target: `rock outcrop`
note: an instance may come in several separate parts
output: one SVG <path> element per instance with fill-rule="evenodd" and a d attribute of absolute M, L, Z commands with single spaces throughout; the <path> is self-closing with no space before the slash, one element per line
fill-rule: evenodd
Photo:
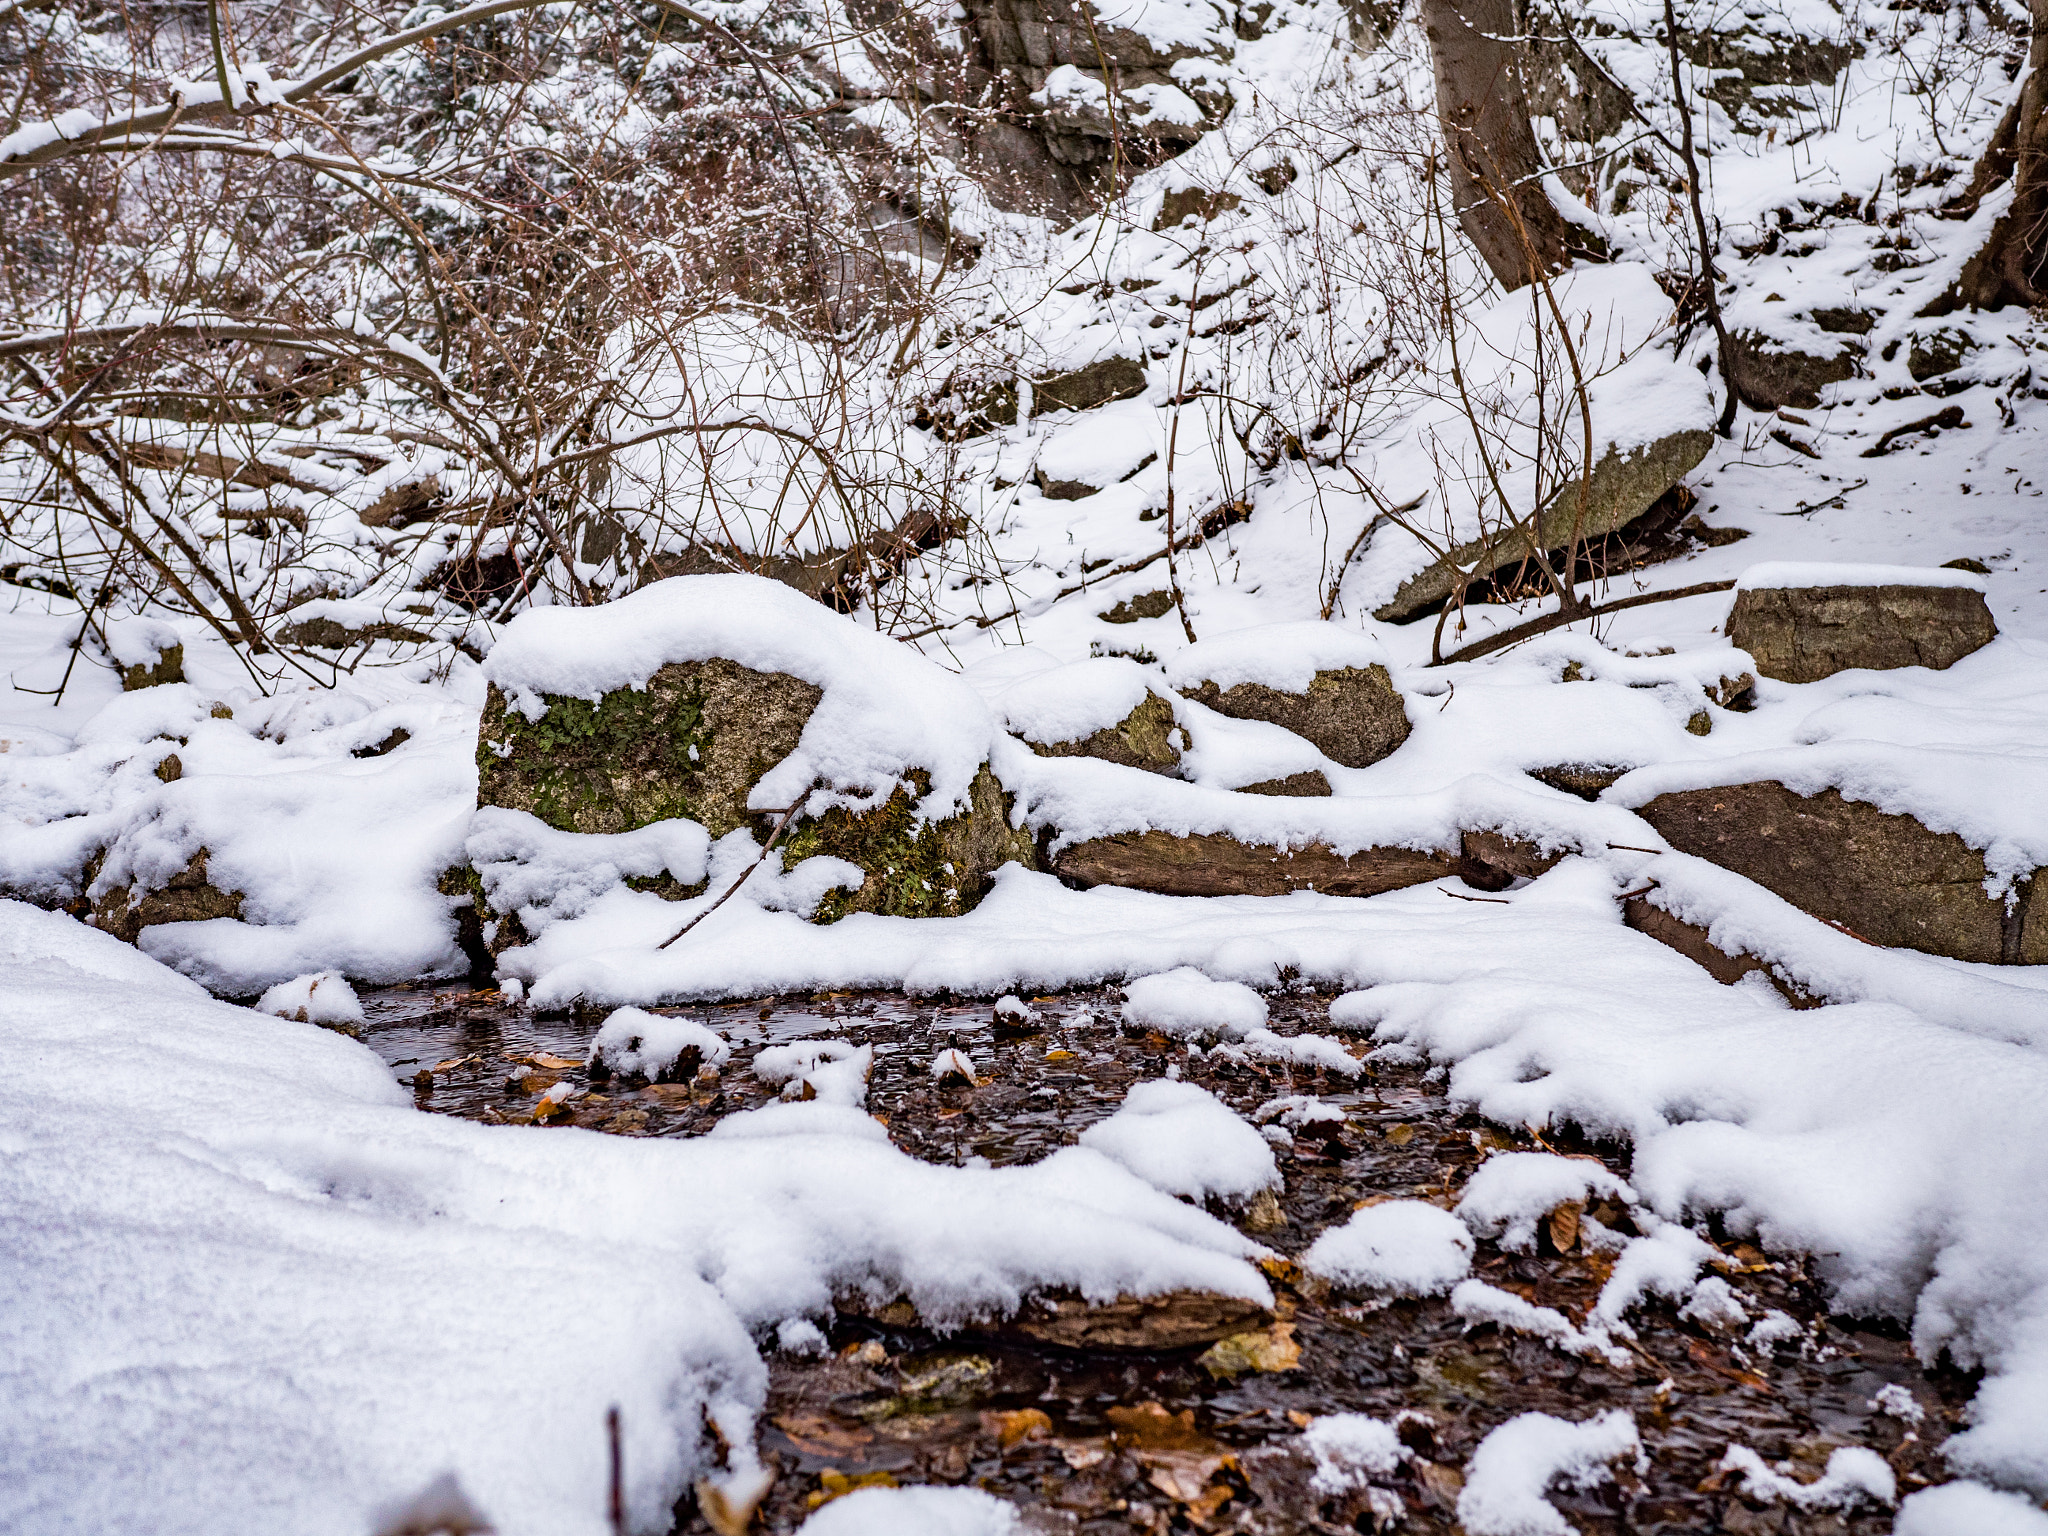
<path fill-rule="evenodd" d="M 1725 630 L 1731 642 L 1751 654 L 1763 676 L 1789 682 L 1810 682 L 1850 668 L 1885 669 L 1912 666 L 1944 669 L 1996 638 L 1997 629 L 1981 591 L 1975 585 L 1887 585 L 1747 586 L 1739 590 Z"/>
<path fill-rule="evenodd" d="M 1046 742 L 1023 738 L 1033 752 L 1042 757 L 1091 757 L 1162 774 L 1177 773 L 1181 755 L 1172 703 L 1158 694 L 1150 693 L 1116 725 L 1098 729 L 1082 739 Z"/>
<path fill-rule="evenodd" d="M 1224 689 L 1211 679 L 1181 690 L 1185 697 L 1232 718 L 1263 721 L 1284 727 L 1307 740 L 1327 757 L 1345 767 L 1362 768 L 1385 757 L 1405 741 L 1411 729 L 1402 699 L 1384 665 L 1318 670 L 1304 690 L 1295 693 L 1254 681 L 1238 682 Z"/>
<path fill-rule="evenodd" d="M 1576 529 L 1580 539 L 1592 539 L 1617 531 L 1641 516 L 1704 458 L 1714 438 L 1709 429 L 1685 430 L 1623 452 L 1611 448 L 1596 462 L 1587 485 L 1583 518 L 1581 514 L 1580 481 L 1575 478 L 1555 495 L 1536 518 L 1536 541 L 1544 551 L 1562 550 Z M 1495 538 L 1464 543 L 1400 584 L 1394 596 L 1373 613 L 1381 622 L 1404 622 L 1422 616 L 1450 597 L 1464 580 L 1482 578 L 1520 563 L 1532 553 L 1525 540 Z"/>
<path fill-rule="evenodd" d="M 697 821 L 716 838 L 743 826 L 764 837 L 778 817 L 746 807 L 753 785 L 795 748 L 823 690 L 791 675 L 756 671 L 726 659 L 663 665 L 641 689 L 613 689 L 597 701 L 545 694 L 546 711 L 531 721 L 493 685 L 481 720 L 478 753 L 480 804 L 525 811 L 561 831 L 616 834 L 675 817 Z M 861 812 L 838 806 L 793 824 L 780 847 L 786 868 L 819 854 L 847 860 L 865 872 L 861 886 L 827 893 L 814 916 L 823 923 L 859 911 L 916 917 L 957 915 L 972 908 L 988 890 L 994 869 L 1011 859 L 1036 867 L 1032 836 L 1010 826 L 1008 796 L 985 765 L 971 784 L 968 807 L 945 816 L 926 814 L 931 778 L 915 767 L 880 805 Z"/>
<path fill-rule="evenodd" d="M 2010 902 L 1987 895 L 1985 857 L 1953 833 L 1935 832 L 1910 816 L 1890 814 L 1829 789 L 1808 797 L 1772 780 L 1677 791 L 1656 796 L 1637 810 L 1673 847 L 1742 874 L 1808 913 L 1875 945 L 1907 948 L 1979 963 L 2048 964 L 2048 923 L 2030 916 L 2031 877 Z"/>
<path fill-rule="evenodd" d="M 209 882 L 209 852 L 202 848 L 191 860 L 160 887 L 138 891 L 127 885 L 113 887 L 92 898 L 89 921 L 96 927 L 128 943 L 135 943 L 144 928 L 165 924 L 241 917 L 244 893 L 223 891 Z"/>
<path fill-rule="evenodd" d="M 1275 895 L 1306 889 L 1339 896 L 1375 895 L 1459 873 L 1460 857 L 1452 853 L 1404 848 L 1368 848 L 1345 856 L 1318 842 L 1295 848 L 1245 843 L 1221 833 L 1180 835 L 1157 830 L 1118 833 L 1077 843 L 1054 854 L 1051 867 L 1061 879 L 1074 886 L 1115 885 L 1163 894 L 1192 896 Z"/>

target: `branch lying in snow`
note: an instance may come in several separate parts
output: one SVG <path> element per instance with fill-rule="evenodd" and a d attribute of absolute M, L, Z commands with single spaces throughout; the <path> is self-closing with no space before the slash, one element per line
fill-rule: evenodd
<path fill-rule="evenodd" d="M 1582 620 L 1644 605 L 1730 590 L 1737 584 L 1733 579 L 1696 584 L 1673 590 L 1637 595 L 1573 612 L 1553 612 L 1484 638 L 1452 652 L 1431 665 L 1445 665 L 1478 658 L 1549 630 Z"/>

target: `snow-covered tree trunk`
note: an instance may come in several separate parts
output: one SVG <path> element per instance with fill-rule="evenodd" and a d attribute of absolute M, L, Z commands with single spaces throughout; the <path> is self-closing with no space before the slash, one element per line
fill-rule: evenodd
<path fill-rule="evenodd" d="M 1527 52 L 1518 0 L 1423 0 L 1422 15 L 1433 58 L 1438 108 L 1459 224 L 1500 282 L 1511 290 L 1568 264 L 1573 247 L 1585 244 L 1551 201 L 1542 182 L 1544 167 L 1531 124 L 1527 91 Z"/>
<path fill-rule="evenodd" d="M 2019 97 L 2003 118 L 1978 163 L 1967 197 L 1971 205 L 2009 177 L 2013 187 L 2013 200 L 1959 278 L 1957 298 L 1975 308 L 1995 308 L 2013 302 L 2031 305 L 2048 302 L 2048 0 L 2031 0 L 2032 35 L 2027 76 Z"/>

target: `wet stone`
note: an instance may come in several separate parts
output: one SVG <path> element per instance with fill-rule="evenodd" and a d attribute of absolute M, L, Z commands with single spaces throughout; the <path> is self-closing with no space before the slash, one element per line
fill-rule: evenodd
<path fill-rule="evenodd" d="M 1578 1358 L 1489 1325 L 1469 1330 L 1444 1301 L 1331 1294 L 1287 1262 L 1362 1202 L 1384 1196 L 1449 1203 L 1487 1154 L 1537 1145 L 1452 1107 L 1438 1071 L 1379 1060 L 1353 1080 L 1290 1064 L 1238 1061 L 1118 1027 L 1115 994 L 1083 992 L 1031 999 L 1041 1033 L 998 1037 L 991 1004 L 871 993 L 776 997 L 675 1010 L 708 1023 L 735 1047 L 717 1081 L 571 1094 L 563 1123 L 635 1136 L 690 1136 L 780 1093 L 748 1068 L 762 1045 L 799 1038 L 839 1038 L 877 1051 L 867 1104 L 906 1153 L 941 1165 L 1038 1161 L 1117 1108 L 1130 1086 L 1175 1068 L 1247 1117 L 1282 1094 L 1316 1094 L 1343 1118 L 1304 1126 L 1277 1153 L 1285 1181 L 1272 1212 L 1215 1210 L 1274 1250 L 1275 1315 L 1203 1340 L 1156 1347 L 1053 1340 L 1007 1322 L 941 1337 L 903 1306 L 841 1311 L 826 1322 L 823 1355 L 771 1353 L 760 1450 L 778 1474 L 754 1529 L 791 1533 L 821 1504 L 863 1485 L 976 1485 L 1018 1504 L 1032 1533 L 1235 1531 L 1259 1536 L 1375 1529 L 1452 1536 L 1461 1469 L 1489 1430 L 1526 1410 L 1575 1419 L 1615 1406 L 1634 1413 L 1650 1462 L 1639 1481 L 1552 1496 L 1568 1523 L 1592 1536 L 1744 1530 L 1882 1536 L 1889 1510 L 1803 1513 L 1752 1501 L 1713 1470 L 1731 1442 L 1816 1475 L 1832 1446 L 1867 1445 L 1889 1460 L 1904 1494 L 1947 1476 L 1939 1451 L 1973 1389 L 1964 1373 L 1922 1370 L 1901 1327 L 1832 1315 L 1810 1265 L 1724 1238 L 1721 1274 L 1755 1318 L 1775 1308 L 1797 1323 L 1797 1337 L 1756 1348 L 1656 1301 L 1631 1316 L 1639 1337 L 1623 1367 Z M 486 1121 L 530 1123 L 547 1084 L 590 1085 L 579 1068 L 601 1016 L 539 1017 L 490 993 L 394 989 L 364 994 L 369 1042 L 404 1080 L 427 1068 L 433 1085 L 414 1094 L 420 1108 Z M 1530 1254 L 1479 1242 L 1473 1272 L 1487 1282 L 1580 1319 L 1609 1275 L 1612 1256 L 1586 1250 L 1574 1222 L 1550 1222 Z M 1338 1499 L 1316 1492 L 1300 1431 L 1317 1414 L 1362 1411 L 1396 1423 L 1412 1457 L 1397 1472 Z M 1328 1033 L 1327 997 L 1300 992 L 1271 1000 L 1275 1031 Z M 928 1076 L 932 1056 L 955 1044 L 986 1066 L 986 1086 L 942 1088 Z M 1553 1129 L 1541 1144 L 1627 1171 L 1625 1148 Z M 1916 1430 L 1879 1411 L 1872 1400 L 1889 1383 L 1904 1386 L 1927 1412 Z M 687 1494 L 676 1509 L 677 1532 L 713 1530 Z M 1627 1232 L 1626 1213 L 1603 1205 L 1585 1213 Z"/>

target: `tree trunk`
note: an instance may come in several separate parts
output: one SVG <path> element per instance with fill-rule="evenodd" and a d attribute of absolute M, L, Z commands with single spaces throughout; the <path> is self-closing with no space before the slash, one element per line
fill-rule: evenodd
<path fill-rule="evenodd" d="M 1526 84 L 1526 49 L 1519 0 L 1423 0 L 1422 14 L 1433 57 L 1439 118 L 1448 157 L 1454 203 L 1461 227 L 1503 286 L 1513 291 L 1531 281 L 1537 272 L 1557 272 L 1590 242 L 1556 210 L 1542 184 L 1543 167 L 1530 120 Z"/>
<path fill-rule="evenodd" d="M 1978 163 L 1961 206 L 1971 209 L 1991 189 L 2009 177 L 2015 186 L 2012 204 L 1962 271 L 1955 294 L 1961 302 L 1975 308 L 1997 308 L 2007 303 L 2048 304 L 2048 0 L 2031 0 L 2032 35 L 2027 78 L 2017 101 L 2003 118 Z"/>

